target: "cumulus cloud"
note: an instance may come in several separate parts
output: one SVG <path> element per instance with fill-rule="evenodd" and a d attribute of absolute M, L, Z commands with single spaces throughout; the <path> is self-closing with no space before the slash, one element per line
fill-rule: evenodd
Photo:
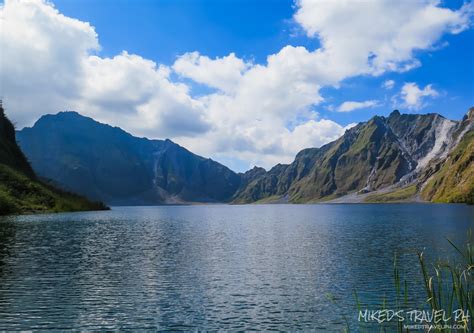
<path fill-rule="evenodd" d="M 338 112 L 350 112 L 358 109 L 371 108 L 375 107 L 378 105 L 378 101 L 374 100 L 370 100 L 361 102 L 351 101 L 347 101 L 342 103 L 337 109 Z"/>
<path fill-rule="evenodd" d="M 235 158 L 268 167 L 277 162 L 290 162 L 300 148 L 319 146 L 340 136 L 346 130 L 334 121 L 322 119 L 315 110 L 324 99 L 320 91 L 325 86 L 338 86 L 342 80 L 359 75 L 378 75 L 388 71 L 405 71 L 420 65 L 414 54 L 415 50 L 431 49 L 444 33 L 458 33 L 467 27 L 472 6 L 466 5 L 457 10 L 443 8 L 438 1 L 390 1 L 358 2 L 303 0 L 297 2 L 295 18 L 309 37 L 319 39 L 321 47 L 315 50 L 288 45 L 276 53 L 269 55 L 263 64 L 246 61 L 232 53 L 215 59 L 194 51 L 179 56 L 173 64 L 164 65 L 125 51 L 110 58 L 101 57 L 99 39 L 91 24 L 61 15 L 50 3 L 43 0 L 8 0 L 0 9 L 2 94 L 11 117 L 21 126 L 29 125 L 42 114 L 70 109 L 123 128 L 135 134 L 156 138 L 168 137 L 196 152 L 211 157 Z M 374 101 L 344 103 L 339 107 L 346 112 L 361 107 L 370 107 Z M 192 89 L 195 84 L 206 85 L 214 90 L 202 96 L 195 96 Z M 413 97 L 407 92 L 406 99 L 412 101 Z"/>
<path fill-rule="evenodd" d="M 382 87 L 387 90 L 392 90 L 395 85 L 395 81 L 393 80 L 387 80 L 382 83 Z"/>
<path fill-rule="evenodd" d="M 242 78 L 243 73 L 250 67 L 250 65 L 237 57 L 232 53 L 227 56 L 221 58 L 211 59 L 209 57 L 200 55 L 198 52 L 191 52 L 178 57 L 173 66 L 173 69 L 179 74 L 184 77 L 190 78 L 196 82 L 208 85 L 208 86 L 225 91 L 233 91 L 234 89 Z"/>
<path fill-rule="evenodd" d="M 205 120 L 201 104 L 190 96 L 188 86 L 181 83 L 172 82 L 169 77 L 171 72 L 169 67 L 157 64 L 141 57 L 124 52 L 112 58 L 103 58 L 96 56 L 89 56 L 83 64 L 86 75 L 83 79 L 82 96 L 81 100 L 76 103 L 76 108 L 92 116 L 100 116 L 103 121 L 116 124 L 133 132 L 152 137 L 198 135 L 209 130 L 210 124 Z"/>
<path fill-rule="evenodd" d="M 426 106 L 425 102 L 426 98 L 435 98 L 439 96 L 439 92 L 434 89 L 431 84 L 426 85 L 422 90 L 417 84 L 412 82 L 409 82 L 404 84 L 402 88 L 399 96 L 403 102 L 403 106 L 409 109 L 414 110 L 418 110 Z"/>
<path fill-rule="evenodd" d="M 383 0 L 353 1 L 299 0 L 295 19 L 302 27 L 309 37 L 318 37 L 322 43 L 321 57 L 325 59 L 329 68 L 334 68 L 342 63 L 344 74 L 351 75 L 366 73 L 377 75 L 387 71 L 404 72 L 420 65 L 420 61 L 415 58 L 414 51 L 432 48 L 443 33 L 459 33 L 468 27 L 472 13 L 473 5 L 468 3 L 458 10 L 440 7 L 440 1 L 435 0 L 403 1 Z"/>
<path fill-rule="evenodd" d="M 46 110 L 60 110 L 71 107 L 71 101 L 79 97 L 78 92 L 81 88 L 84 74 L 82 63 L 89 53 L 98 50 L 99 46 L 95 30 L 88 23 L 67 17 L 61 14 L 54 8 L 38 1 L 6 1 L 0 9 L 0 43 L 1 57 L 0 61 L 1 79 L 1 92 L 9 108 L 14 111 L 12 118 L 21 125 L 29 123 L 40 115 Z"/>

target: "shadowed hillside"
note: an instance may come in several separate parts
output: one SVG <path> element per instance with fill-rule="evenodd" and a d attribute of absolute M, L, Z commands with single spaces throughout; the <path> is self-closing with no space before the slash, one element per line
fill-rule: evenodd
<path fill-rule="evenodd" d="M 59 190 L 52 186 L 38 180 L 25 157 L 15 142 L 15 132 L 12 124 L 5 115 L 3 107 L 0 104 L 0 215 L 24 213 L 49 212 L 96 210 L 101 210 L 106 208 L 103 204 L 92 202 L 82 197 Z"/>
<path fill-rule="evenodd" d="M 224 202 L 230 200 L 240 185 L 240 176 L 221 164 L 194 154 L 169 140 L 153 140 L 135 137 L 118 128 L 103 124 L 74 112 L 62 112 L 55 115 L 47 115 L 40 118 L 32 128 L 25 128 L 17 133 L 19 143 L 31 162 L 34 169 L 41 177 L 48 178 L 67 189 L 94 199 L 117 205 L 150 205 L 155 204 L 197 202 Z"/>
<path fill-rule="evenodd" d="M 376 116 L 351 128 L 340 138 L 319 148 L 307 148 L 298 153 L 293 163 L 287 165 L 279 164 L 268 171 L 257 167 L 242 174 L 237 174 L 215 161 L 198 156 L 169 140 L 153 140 L 135 137 L 118 128 L 103 124 L 74 112 L 65 112 L 41 117 L 32 128 L 25 128 L 17 133 L 20 145 L 30 160 L 35 171 L 42 177 L 50 179 L 68 190 L 82 194 L 94 199 L 117 205 L 169 204 L 196 202 L 269 203 L 354 202 L 409 202 L 413 201 L 472 202 L 473 181 L 472 134 L 474 122 L 472 109 L 461 121 L 449 120 L 438 114 L 401 114 L 396 110 L 387 117 Z"/>

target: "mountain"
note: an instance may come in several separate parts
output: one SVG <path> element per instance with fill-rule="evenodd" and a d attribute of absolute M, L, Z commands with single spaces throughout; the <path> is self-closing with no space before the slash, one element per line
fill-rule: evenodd
<path fill-rule="evenodd" d="M 21 151 L 16 142 L 15 135 L 15 129 L 12 123 L 9 121 L 4 112 L 3 106 L 0 103 L 0 164 L 5 166 L 16 170 L 31 178 L 36 178 L 33 171 L 22 151 Z"/>
<path fill-rule="evenodd" d="M 426 181 L 420 182 L 421 194 L 424 199 L 436 202 L 464 202 L 474 204 L 474 129 L 472 125 L 474 121 L 474 109 L 473 107 L 467 115 L 466 115 L 454 134 L 455 146 L 445 159 L 434 160 L 425 171 L 425 175 Z"/>
<path fill-rule="evenodd" d="M 267 172 L 261 173 L 239 189 L 234 198 L 234 203 L 269 202 L 285 202 L 302 203 L 328 201 L 337 202 L 381 202 L 422 200 L 468 202 L 473 192 L 473 157 L 472 153 L 473 109 L 460 122 L 449 120 L 437 114 L 416 115 L 402 114 L 396 110 L 387 117 L 375 116 L 367 122 L 360 123 L 347 131 L 341 138 L 322 147 L 305 149 L 298 153 L 294 161 L 288 165 L 277 165 Z"/>
<path fill-rule="evenodd" d="M 474 112 L 472 108 L 462 121 L 453 121 L 436 114 L 401 114 L 396 109 L 387 117 L 376 116 L 347 130 L 342 137 L 319 148 L 307 148 L 298 153 L 291 164 L 279 164 L 267 171 L 259 166 L 239 175 L 217 162 L 196 155 L 169 140 L 153 140 L 135 137 L 118 128 L 103 124 L 74 112 L 65 112 L 41 117 L 32 128 L 26 128 L 16 133 L 19 143 L 38 175 L 77 193 L 115 205 L 168 204 L 194 202 L 269 203 L 350 202 L 393 202 L 408 201 L 471 202 L 473 194 L 473 150 Z"/>
<path fill-rule="evenodd" d="M 39 176 L 49 179 L 71 191 L 79 193 L 95 200 L 99 200 L 115 205 L 137 205 L 194 202 L 224 202 L 230 200 L 241 184 L 241 177 L 226 167 L 210 159 L 203 158 L 168 140 L 153 140 L 135 137 L 118 128 L 103 124 L 74 112 L 62 112 L 55 115 L 42 116 L 32 127 L 17 132 L 18 141 Z"/>
<path fill-rule="evenodd" d="M 66 192 L 60 190 L 52 186 L 39 181 L 36 176 L 27 160 L 15 141 L 15 132 L 14 127 L 5 115 L 3 107 L 0 103 L 0 215 L 34 212 L 49 212 L 70 211 L 93 210 L 105 209 L 106 207 L 100 203 L 93 203 L 82 197 Z"/>

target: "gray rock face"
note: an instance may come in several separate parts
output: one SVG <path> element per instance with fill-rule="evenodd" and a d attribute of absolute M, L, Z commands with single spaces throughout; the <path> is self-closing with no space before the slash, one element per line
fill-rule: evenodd
<path fill-rule="evenodd" d="M 67 193 L 41 181 L 37 177 L 16 141 L 14 126 L 6 116 L 0 100 L 0 215 L 15 214 L 20 214 L 38 212 L 61 212 L 68 211 L 101 210 L 108 208 L 99 202 L 93 202 L 72 193 Z"/>
<path fill-rule="evenodd" d="M 71 111 L 42 117 L 32 128 L 26 128 L 16 133 L 19 143 L 39 176 L 50 179 L 64 188 L 113 205 L 158 204 L 194 202 L 219 202 L 250 203 L 259 201 L 290 202 L 310 202 L 321 201 L 404 186 L 425 180 L 437 170 L 450 153 L 473 128 L 474 108 L 460 121 L 451 121 L 437 114 L 415 115 L 392 112 L 389 117 L 376 116 L 346 131 L 342 137 L 319 148 L 310 148 L 300 151 L 290 165 L 279 164 L 268 171 L 257 167 L 239 175 L 221 164 L 194 154 L 169 140 L 151 140 L 135 137 L 118 128 L 102 124 Z"/>
<path fill-rule="evenodd" d="M 56 115 L 43 116 L 32 128 L 25 128 L 17 133 L 18 142 L 31 162 L 34 169 L 40 177 L 49 179 L 66 189 L 82 194 L 92 199 L 104 201 L 113 205 L 133 205 L 193 202 L 221 202 L 229 200 L 240 185 L 240 176 L 221 164 L 194 154 L 169 140 L 151 140 L 135 137 L 118 128 L 100 123 L 74 112 L 62 112 Z"/>
<path fill-rule="evenodd" d="M 348 130 L 340 139 L 318 148 L 312 148 L 301 151 L 290 165 L 279 165 L 253 179 L 235 195 L 235 201 L 242 203 L 275 198 L 285 197 L 291 202 L 307 202 L 328 200 L 352 193 L 365 193 L 395 186 L 402 186 L 415 182 L 423 173 L 425 168 L 433 161 L 442 161 L 465 134 L 471 129 L 474 116 L 474 109 L 471 109 L 461 122 L 449 120 L 437 114 L 415 115 L 401 114 L 396 110 L 386 118 L 377 116 Z"/>

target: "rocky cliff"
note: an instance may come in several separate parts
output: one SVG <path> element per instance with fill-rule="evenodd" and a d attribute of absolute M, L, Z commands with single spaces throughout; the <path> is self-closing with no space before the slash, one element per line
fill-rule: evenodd
<path fill-rule="evenodd" d="M 339 139 L 321 147 L 306 149 L 298 153 L 293 163 L 286 165 L 279 165 L 253 179 L 235 195 L 234 202 L 239 203 L 281 201 L 299 203 L 329 201 L 352 202 L 370 201 L 375 202 L 399 201 L 400 195 L 393 192 L 403 191 L 402 200 L 466 201 L 472 194 L 472 171 L 474 167 L 472 161 L 472 138 L 473 118 L 471 110 L 462 121 L 451 121 L 437 114 L 416 115 L 402 114 L 396 110 L 387 117 L 375 117 L 350 129 Z M 448 188 L 459 188 L 463 195 L 450 196 L 440 189 L 441 182 Z M 457 176 L 449 179 L 441 174 L 452 174 L 453 168 L 458 168 Z M 414 186 L 412 191 L 405 189 L 410 186 Z"/>
<path fill-rule="evenodd" d="M 39 119 L 32 128 L 26 128 L 18 132 L 18 142 L 28 157 L 39 176 L 49 179 L 67 189 L 81 194 L 95 200 L 101 200 L 114 205 L 144 205 L 195 202 L 224 202 L 230 199 L 242 183 L 240 176 L 221 164 L 194 154 L 170 140 L 153 140 L 135 137 L 118 128 L 103 124 L 74 112 L 62 112 L 55 115 L 46 115 Z"/>
<path fill-rule="evenodd" d="M 49 179 L 67 189 L 114 205 L 159 204 L 202 202 L 263 203 L 274 202 L 308 203 L 313 202 L 373 202 L 418 201 L 466 202 L 472 201 L 473 181 L 472 144 L 474 116 L 472 108 L 462 121 L 449 120 L 438 114 L 402 114 L 396 110 L 387 117 L 376 116 L 351 128 L 340 138 L 319 148 L 307 148 L 298 153 L 290 165 L 279 164 L 268 171 L 257 167 L 239 175 L 215 161 L 198 156 L 169 140 L 153 140 L 135 137 L 118 128 L 103 124 L 74 112 L 62 112 L 56 115 L 43 116 L 32 128 L 26 128 L 18 132 L 18 140 L 39 176 Z"/>
<path fill-rule="evenodd" d="M 15 131 L 12 124 L 5 115 L 2 105 L 0 103 L 0 215 L 11 214 L 46 212 L 79 211 L 88 210 L 98 210 L 107 209 L 104 205 L 98 202 L 92 202 L 82 197 L 59 189 L 43 182 L 38 179 L 29 163 L 15 141 Z"/>

